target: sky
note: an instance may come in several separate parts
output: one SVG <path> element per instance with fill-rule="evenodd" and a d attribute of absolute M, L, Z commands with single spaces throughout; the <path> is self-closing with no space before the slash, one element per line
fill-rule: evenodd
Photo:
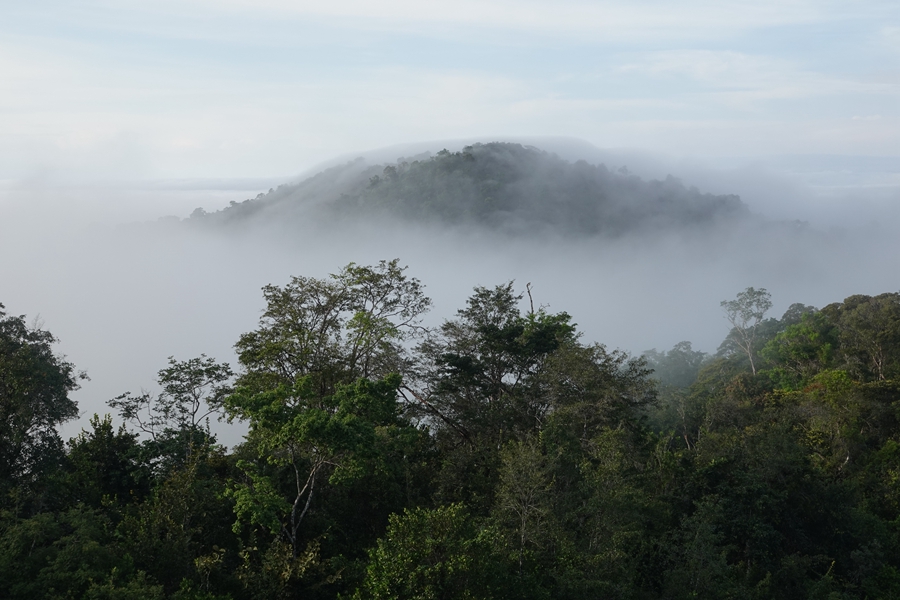
<path fill-rule="evenodd" d="M 116 394 L 154 389 L 156 373 L 171 355 L 183 360 L 203 353 L 235 363 L 232 345 L 240 334 L 253 329 L 263 307 L 260 286 L 286 283 L 291 275 L 326 276 L 353 260 L 364 265 L 398 256 L 436 301 L 431 325 L 453 315 L 475 285 L 532 282 L 540 302 L 571 313 L 586 338 L 637 353 L 690 339 L 698 349 L 712 353 L 727 331 L 718 303 L 749 285 L 770 289 L 779 315 L 792 301 L 822 306 L 854 293 L 875 294 L 900 288 L 900 102 L 900 2 L 673 0 L 669 1 L 392 0 L 378 1 L 195 0 L 111 1 L 0 0 L 0 299 L 9 313 L 35 319 L 60 339 L 58 350 L 92 377 L 76 394 L 83 416 L 64 431 L 72 436 Z M 330 233 L 291 240 L 199 238 L 166 227 L 137 225 L 170 215 L 185 218 L 198 206 L 215 210 L 360 154 L 381 159 L 500 139 L 531 141 L 573 159 L 581 152 L 644 177 L 663 178 L 670 173 L 708 193 L 740 195 L 753 211 L 773 219 L 808 221 L 824 238 L 806 242 L 743 235 L 697 244 L 661 239 L 631 247 L 561 242 L 552 248 L 524 240 L 506 246 L 442 231 L 418 231 L 396 239 L 371 231 Z"/>
<path fill-rule="evenodd" d="M 36 0 L 4 3 L 0 23 L 0 180 L 100 181 L 290 177 L 331 157 L 390 145 L 442 139 L 517 136 L 565 136 L 583 139 L 601 148 L 636 148 L 670 155 L 712 159 L 801 155 L 900 156 L 900 4 L 894 1 L 619 1 L 395 0 L 379 1 L 193 0 L 132 2 Z"/>

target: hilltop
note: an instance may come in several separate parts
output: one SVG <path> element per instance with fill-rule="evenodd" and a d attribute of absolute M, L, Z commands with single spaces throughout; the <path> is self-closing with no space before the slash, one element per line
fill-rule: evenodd
<path fill-rule="evenodd" d="M 570 235 L 614 237 L 636 231 L 702 228 L 725 222 L 745 220 L 751 213 L 737 195 L 713 195 L 685 185 L 672 175 L 663 180 L 644 180 L 622 168 L 612 170 L 603 164 L 591 164 L 583 160 L 571 162 L 535 147 L 512 143 L 491 142 L 470 145 L 457 152 L 444 151 L 399 159 L 394 163 L 369 165 L 362 158 L 325 170 L 298 183 L 284 185 L 246 201 L 209 214 L 200 208 L 191 215 L 190 222 L 235 226 L 255 222 L 328 224 L 342 219 L 377 218 L 451 226 L 483 227 L 515 233 L 544 230 Z"/>

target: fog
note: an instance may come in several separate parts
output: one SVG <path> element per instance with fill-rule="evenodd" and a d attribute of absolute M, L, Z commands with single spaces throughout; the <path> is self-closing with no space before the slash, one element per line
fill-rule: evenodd
<path fill-rule="evenodd" d="M 699 160 L 620 149 L 599 149 L 573 139 L 520 140 L 556 153 L 567 160 L 584 159 L 653 179 L 673 175 L 705 192 L 739 194 L 751 210 L 772 222 L 800 220 L 806 223 L 757 225 L 713 231 L 703 236 L 678 232 L 613 240 L 548 236 L 511 237 L 461 228 L 370 221 L 324 230 L 313 224 L 293 229 L 256 227 L 241 231 L 204 231 L 178 223 L 198 207 L 213 211 L 352 158 L 344 155 L 284 179 L 79 183 L 41 179 L 3 182 L 0 194 L 0 299 L 8 313 L 36 318 L 60 340 L 58 350 L 91 377 L 74 396 L 84 417 L 64 427 L 64 438 L 76 434 L 93 413 L 109 412 L 105 401 L 126 391 L 154 390 L 155 376 L 170 355 L 183 360 L 203 353 L 236 364 L 232 346 L 240 334 L 254 328 L 263 306 L 261 286 L 286 283 L 291 275 L 326 276 L 351 261 L 366 264 L 397 257 L 422 282 L 435 302 L 427 323 L 435 326 L 461 308 L 473 287 L 515 280 L 520 291 L 530 282 L 536 303 L 570 313 L 586 339 L 637 353 L 652 348 L 667 349 L 683 339 L 712 353 L 728 331 L 718 303 L 749 286 L 768 288 L 775 304 L 770 316 L 779 316 L 793 302 L 822 306 L 855 293 L 874 294 L 899 289 L 900 161 L 891 158 L 816 156 L 731 157 Z M 454 140 L 360 152 L 371 165 L 426 151 L 461 148 L 473 140 Z M 240 429 L 222 429 L 222 438 L 228 445 L 238 442 Z"/>

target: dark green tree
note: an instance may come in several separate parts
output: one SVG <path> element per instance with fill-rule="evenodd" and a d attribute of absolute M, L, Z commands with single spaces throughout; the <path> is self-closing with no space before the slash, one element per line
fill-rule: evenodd
<path fill-rule="evenodd" d="M 821 371 L 830 368 L 833 364 L 838 345 L 838 330 L 825 313 L 818 312 L 807 312 L 802 316 L 800 321 L 790 325 L 766 344 L 760 351 L 760 356 L 770 364 L 773 373 L 783 385 L 794 386 L 802 384 Z"/>
<path fill-rule="evenodd" d="M 68 478 L 71 500 L 99 509 L 104 503 L 122 504 L 141 499 L 149 493 L 150 477 L 149 467 L 142 462 L 139 443 L 136 434 L 127 432 L 123 426 L 116 432 L 109 415 L 102 417 L 95 415 L 90 420 L 91 430 L 85 430 L 68 442 Z"/>
<path fill-rule="evenodd" d="M 490 289 L 478 287 L 454 320 L 445 322 L 436 333 L 424 341 L 418 348 L 419 369 L 402 389 L 412 414 L 416 415 L 434 431 L 436 441 L 444 454 L 444 464 L 438 485 L 441 501 L 447 503 L 466 499 L 484 512 L 490 508 L 498 471 L 500 449 L 509 440 L 523 440 L 533 432 L 539 431 L 553 404 L 543 374 L 551 357 L 562 345 L 575 343 L 575 329 L 566 313 L 550 314 L 541 309 L 523 314 L 519 306 L 523 296 L 514 292 L 513 282 Z"/>
<path fill-rule="evenodd" d="M 539 377 L 549 356 L 566 341 L 574 340 L 574 328 L 567 313 L 549 314 L 541 310 L 522 313 L 518 307 L 523 295 L 514 292 L 510 282 L 492 289 L 478 287 L 454 320 L 445 322 L 438 333 L 418 347 L 422 367 L 415 382 L 417 389 L 405 388 L 412 396 L 409 400 L 413 405 L 418 401 L 421 412 L 431 417 L 433 427 L 472 442 L 477 438 L 488 438 L 493 445 L 539 428 L 550 407 Z"/>
<path fill-rule="evenodd" d="M 37 501 L 36 488 L 42 475 L 58 467 L 63 455 L 63 443 L 55 429 L 59 425 L 78 416 L 76 404 L 69 395 L 87 375 L 76 371 L 73 365 L 53 352 L 54 335 L 36 326 L 28 326 L 22 316 L 8 316 L 0 303 L 0 505 L 8 505 L 12 500 L 9 493 L 19 488 L 21 501 Z"/>
<path fill-rule="evenodd" d="M 163 589 L 136 569 L 133 559 L 121 546 L 115 532 L 115 525 L 106 512 L 80 505 L 75 507 L 53 513 L 45 512 L 13 522 L 4 522 L 0 528 L 0 596 L 11 600 L 82 598 L 132 598 L 163 599 Z"/>

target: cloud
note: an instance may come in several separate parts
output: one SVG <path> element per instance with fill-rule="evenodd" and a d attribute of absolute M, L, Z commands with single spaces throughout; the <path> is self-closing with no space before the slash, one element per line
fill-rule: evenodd
<path fill-rule="evenodd" d="M 570 312 L 587 339 L 638 352 L 652 347 L 667 348 L 686 337 L 702 350 L 714 350 L 727 331 L 717 303 L 749 285 L 767 287 L 777 299 L 776 315 L 794 301 L 821 306 L 854 293 L 880 293 L 895 285 L 900 254 L 897 250 L 896 217 L 860 200 L 857 188 L 852 202 L 832 207 L 835 222 L 856 227 L 844 235 L 815 233 L 793 238 L 784 228 L 729 230 L 708 240 L 690 236 L 652 236 L 648 239 L 624 239 L 614 242 L 533 237 L 518 239 L 448 228 L 405 226 L 375 221 L 322 228 L 264 229 L 253 234 L 227 231 L 211 235 L 163 224 L 110 228 L 109 223 L 174 214 L 185 216 L 198 205 L 212 210 L 232 199 L 240 201 L 271 184 L 260 181 L 215 189 L 215 182 L 188 182 L 144 188 L 28 185 L 0 188 L 0 255 L 17 258 L 0 262 L 0 298 L 12 314 L 42 315 L 48 328 L 62 340 L 60 350 L 93 377 L 76 396 L 85 415 L 107 411 L 104 401 L 127 390 L 153 389 L 154 374 L 171 354 L 182 360 L 204 353 L 234 362 L 232 345 L 241 333 L 252 330 L 263 306 L 260 287 L 266 283 L 284 284 L 290 275 L 323 276 L 352 261 L 364 264 L 399 256 L 438 302 L 430 325 L 454 314 L 475 285 L 493 285 L 512 279 L 535 284 L 536 302 Z M 809 190 L 786 187 L 760 168 L 720 173 L 716 182 L 696 168 L 686 184 L 728 193 L 756 187 L 755 196 L 792 203 Z M 639 168 L 632 158 L 610 156 L 612 163 Z M 658 174 L 689 172 L 679 165 L 663 165 Z M 818 217 L 822 209 L 810 200 L 809 213 Z M 877 220 L 879 228 L 868 228 L 868 220 Z M 84 421 L 66 431 L 72 436 Z"/>
<path fill-rule="evenodd" d="M 331 2 L 280 0 L 229 0 L 223 1 L 195 0 L 192 4 L 216 11 L 248 12 L 295 19 L 310 18 L 338 19 L 355 27 L 405 30 L 411 27 L 468 28 L 506 30 L 551 35 L 580 35 L 601 41 L 643 38 L 648 36 L 681 39 L 703 33 L 717 37 L 748 29 L 810 23 L 828 20 L 843 12 L 821 3 L 804 1 L 747 3 L 736 1 L 708 2 L 704 0 L 676 3 L 654 1 L 626 2 L 606 1 L 592 2 L 564 0 L 551 3 L 535 0 L 459 0 L 449 1 L 391 0 L 375 3 L 359 0 L 338 0 Z"/>
<path fill-rule="evenodd" d="M 880 35 L 882 43 L 888 48 L 899 55 L 900 55 L 900 26 L 887 26 L 880 29 Z"/>
<path fill-rule="evenodd" d="M 689 0 L 677 3 L 654 0 L 627 2 L 615 0 L 560 0 L 552 3 L 541 0 L 385 0 L 377 3 L 363 0 L 338 0 L 326 2 L 303 0 L 147 0 L 124 3 L 112 0 L 98 0 L 73 6 L 59 2 L 46 2 L 35 8 L 16 8 L 16 13 L 41 10 L 69 23 L 75 22 L 98 31 L 161 35 L 180 40 L 232 40 L 240 36 L 246 41 L 276 45 L 303 45 L 305 37 L 325 41 L 315 29 L 327 28 L 331 37 L 336 29 L 342 31 L 341 39 L 351 44 L 359 43 L 351 36 L 360 32 L 475 41 L 488 33 L 494 43 L 521 44 L 523 35 L 541 38 L 592 45 L 723 40 L 747 32 L 770 28 L 846 22 L 864 19 L 887 20 L 894 10 L 890 2 L 876 1 L 858 2 L 849 7 L 846 3 L 807 0 L 744 2 L 737 0 Z"/>
<path fill-rule="evenodd" d="M 621 66 L 618 70 L 624 73 L 639 73 L 662 79 L 684 78 L 701 85 L 703 90 L 713 92 L 724 102 L 734 107 L 753 108 L 761 101 L 785 99 L 799 99 L 841 94 L 853 94 L 900 95 L 900 85 L 867 81 L 849 76 L 841 76 L 819 72 L 805 68 L 795 60 L 732 51 L 694 50 L 674 50 L 646 53 L 638 60 Z"/>
<path fill-rule="evenodd" d="M 392 144 L 453 137 L 536 135 L 578 136 L 604 146 L 638 146 L 661 151 L 755 153 L 786 144 L 794 151 L 818 151 L 823 135 L 841 148 L 836 136 L 853 116 L 880 115 L 889 132 L 896 114 L 898 82 L 865 74 L 875 61 L 855 43 L 869 34 L 894 40 L 889 3 L 770 2 L 547 2 L 498 0 L 447 2 L 314 2 L 159 1 L 20 4 L 9 11 L 0 25 L 0 107 L 14 117 L 0 120 L 0 178 L 16 178 L 49 171 L 78 178 L 259 176 L 290 175 L 333 155 Z M 841 152 L 875 152 L 864 145 L 878 138 L 877 152 L 891 151 L 887 142 L 855 120 Z M 811 56 L 840 47 L 852 48 L 841 66 Z M 828 33 L 809 38 L 808 25 Z M 781 45 L 768 43 L 769 35 L 780 36 Z"/>

